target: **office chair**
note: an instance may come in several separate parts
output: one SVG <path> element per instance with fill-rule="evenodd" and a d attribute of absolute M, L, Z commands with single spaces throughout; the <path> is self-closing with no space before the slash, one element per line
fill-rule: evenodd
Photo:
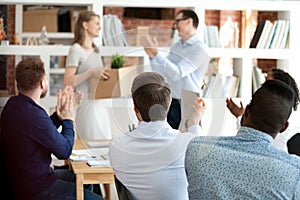
<path fill-rule="evenodd" d="M 134 200 L 134 199 L 131 193 L 127 189 L 118 179 L 115 175 L 114 177 L 115 183 L 115 185 L 117 192 L 119 200 Z"/>
<path fill-rule="evenodd" d="M 9 177 L 5 165 L 1 147 L 0 148 L 0 170 L 2 175 L 0 177 L 1 183 L 0 192 L 1 196 L 6 198 L 8 200 L 12 200 L 13 198 L 13 194 L 11 190 Z"/>
<path fill-rule="evenodd" d="M 299 156 L 300 156 L 300 133 L 298 133 L 296 134 L 288 140 L 287 144 L 288 152 L 291 154 L 295 154 Z"/>

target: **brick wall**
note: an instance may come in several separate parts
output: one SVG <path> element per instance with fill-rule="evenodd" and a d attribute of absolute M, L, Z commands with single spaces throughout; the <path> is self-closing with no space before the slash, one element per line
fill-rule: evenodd
<path fill-rule="evenodd" d="M 15 75 L 14 77 L 15 69 L 15 57 L 13 56 L 7 56 L 7 78 L 7 84 L 8 92 L 10 95 L 15 94 Z M 7 30 L 8 38 L 10 44 L 14 44 L 15 25 L 15 6 L 13 5 L 9 5 L 8 8 L 8 32 Z"/>
<path fill-rule="evenodd" d="M 150 27 L 149 31 L 149 35 L 150 34 L 156 37 L 160 46 L 169 46 L 171 39 L 170 37 L 173 20 L 146 19 L 130 18 L 125 18 L 123 17 L 124 9 L 123 7 L 105 7 L 103 13 L 106 14 L 111 14 L 116 15 L 119 17 L 123 24 L 127 34 L 130 44 L 134 46 L 135 45 L 137 44 L 136 38 L 137 34 L 137 30 L 139 26 L 145 26 Z M 174 13 L 176 13 L 176 9 Z"/>

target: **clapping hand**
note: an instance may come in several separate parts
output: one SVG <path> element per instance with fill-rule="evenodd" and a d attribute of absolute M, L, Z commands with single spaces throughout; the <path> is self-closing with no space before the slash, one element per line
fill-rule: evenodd
<path fill-rule="evenodd" d="M 158 43 L 156 37 L 151 37 L 149 35 L 141 37 L 140 41 L 141 41 L 142 46 L 143 46 L 145 51 L 150 58 L 152 58 L 158 53 L 157 49 Z"/>
<path fill-rule="evenodd" d="M 187 121 L 187 127 L 189 127 L 193 125 L 197 125 L 199 124 L 201 119 L 202 119 L 204 112 L 206 108 L 206 105 L 203 99 L 199 97 L 197 97 L 194 102 L 193 106 L 193 110 L 194 110 L 191 116 Z"/>
<path fill-rule="evenodd" d="M 235 117 L 239 117 L 239 116 L 243 115 L 244 111 L 244 108 L 242 103 L 240 100 L 240 107 L 236 104 L 234 102 L 232 99 L 233 98 L 227 98 L 226 101 L 226 105 L 227 107 L 230 111 Z"/>
<path fill-rule="evenodd" d="M 64 120 L 68 119 L 74 121 L 77 107 L 81 102 L 83 95 L 81 92 L 74 92 L 73 87 L 69 86 L 66 86 L 63 91 L 61 89 L 58 93 L 58 97 L 57 102 L 56 111 L 60 120 Z"/>

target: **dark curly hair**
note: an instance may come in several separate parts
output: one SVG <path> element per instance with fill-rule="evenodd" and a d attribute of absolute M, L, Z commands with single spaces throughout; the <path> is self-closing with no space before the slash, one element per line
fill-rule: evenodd
<path fill-rule="evenodd" d="M 297 84 L 293 77 L 288 73 L 282 70 L 277 68 L 273 68 L 271 71 L 274 79 L 282 81 L 289 85 L 293 90 L 295 93 L 295 95 L 293 107 L 296 112 L 300 99 L 299 92 L 299 90 Z"/>

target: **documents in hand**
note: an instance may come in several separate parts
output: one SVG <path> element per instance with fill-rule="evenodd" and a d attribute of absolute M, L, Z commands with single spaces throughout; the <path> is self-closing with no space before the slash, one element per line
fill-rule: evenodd
<path fill-rule="evenodd" d="M 193 107 L 192 107 L 196 98 L 199 97 L 199 93 L 183 89 L 182 91 L 181 106 L 181 121 L 179 126 L 179 130 L 182 132 L 187 132 L 188 130 L 186 126 L 187 121 L 192 114 L 193 112 Z"/>

